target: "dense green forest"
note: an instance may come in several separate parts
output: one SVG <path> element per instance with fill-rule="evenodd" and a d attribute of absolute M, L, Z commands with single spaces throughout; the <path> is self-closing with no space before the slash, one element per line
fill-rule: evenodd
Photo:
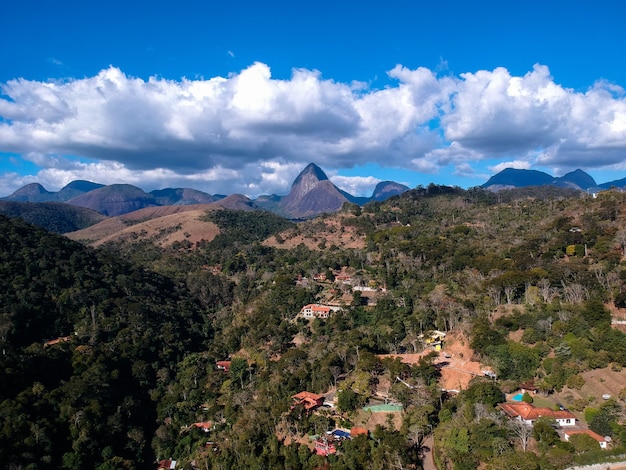
<path fill-rule="evenodd" d="M 537 422 L 529 435 L 509 422 L 494 408 L 523 382 L 534 381 L 542 400 L 567 390 L 580 390 L 589 371 L 604 369 L 619 373 L 626 364 L 626 336 L 612 325 L 612 317 L 626 306 L 626 195 L 612 190 L 594 196 L 553 188 L 531 188 L 494 193 L 431 185 L 361 207 L 348 203 L 340 213 L 296 223 L 265 212 L 214 211 L 205 216 L 220 227 L 221 234 L 210 242 L 158 248 L 148 242 L 112 244 L 96 250 L 17 220 L 0 216 L 0 356 L 3 375 L 0 385 L 0 467 L 13 469 L 60 468 L 155 468 L 158 460 L 175 459 L 179 468 L 229 469 L 233 468 L 354 469 L 421 468 L 427 452 L 434 456 L 440 468 L 478 468 L 562 469 L 574 464 L 606 460 L 626 453 L 625 389 L 609 400 L 578 396 L 565 403 L 593 431 L 612 438 L 608 451 L 583 435 L 564 443 L 549 420 Z M 442 390 L 435 352 L 410 365 L 382 354 L 429 351 L 423 335 L 436 329 L 466 339 L 477 361 L 490 366 L 498 380 L 476 376 L 460 394 Z M 402 407 L 365 433 L 343 441 L 331 456 L 316 455 L 310 436 L 360 426 L 364 406 L 377 404 L 384 387 L 387 398 Z M 302 390 L 335 397 L 335 407 L 308 411 L 291 398 Z M 342 308 L 327 319 L 304 319 L 299 313 L 303 305 L 332 301 Z M 353 237 L 360 248 L 338 248 L 337 237 Z M 339 273 L 350 273 L 352 285 L 332 282 Z M 216 367 L 217 361 L 231 360 L 227 371 Z M 288 244 L 297 235 L 312 243 Z"/>
<path fill-rule="evenodd" d="M 40 226 L 45 228 L 51 232 L 60 234 L 82 229 L 94 224 L 105 219 L 106 217 L 92 210 L 85 208 L 57 202 L 45 202 L 39 203 L 7 201 L 0 201 L 0 214 L 10 217 L 18 217 L 32 224 Z"/>

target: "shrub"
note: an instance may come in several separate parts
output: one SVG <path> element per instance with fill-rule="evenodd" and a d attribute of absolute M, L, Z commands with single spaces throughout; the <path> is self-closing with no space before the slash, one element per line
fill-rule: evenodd
<path fill-rule="evenodd" d="M 580 374 L 576 374 L 571 376 L 567 379 L 566 384 L 569 388 L 574 388 L 572 389 L 580 390 L 585 383 L 584 379 Z"/>

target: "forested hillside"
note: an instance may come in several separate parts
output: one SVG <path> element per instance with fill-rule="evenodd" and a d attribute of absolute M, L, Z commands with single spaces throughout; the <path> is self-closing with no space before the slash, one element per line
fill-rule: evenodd
<path fill-rule="evenodd" d="M 44 202 L 38 203 L 26 202 L 0 201 L 0 214 L 9 217 L 15 217 L 20 218 L 30 223 L 44 228 L 49 231 L 60 234 L 82 229 L 89 226 L 98 223 L 106 217 L 89 209 L 65 204 L 57 202 Z"/>
<path fill-rule="evenodd" d="M 144 239 L 91 249 L 15 220 L 0 219 L 0 274 L 4 288 L 0 295 L 0 337 L 4 375 L 0 388 L 0 465 L 4 468 L 156 468 L 156 461 L 175 459 L 179 468 L 323 468 L 354 469 L 421 468 L 426 457 L 434 456 L 440 468 L 486 468 L 557 469 L 625 454 L 624 387 L 605 397 L 586 391 L 591 372 L 603 370 L 617 379 L 626 375 L 626 338 L 617 324 L 626 305 L 626 195 L 609 190 L 594 197 L 556 188 L 530 188 L 494 193 L 431 185 L 362 207 L 347 203 L 339 213 L 296 224 L 266 212 L 214 211 L 205 216 L 221 230 L 210 242 L 176 243 L 163 249 Z M 565 442 L 549 420 L 540 421 L 529 431 L 510 423 L 495 407 L 527 383 L 534 383 L 536 406 L 569 408 L 581 426 L 612 438 L 607 451 L 586 434 Z M 457 363 L 471 362 L 491 371 L 492 378 L 478 374 L 463 387 L 442 391 L 444 380 Z M 307 318 L 300 310 L 309 303 L 332 307 L 327 318 Z M 354 429 L 352 438 L 334 440 L 326 431 Z M 297 398 L 302 391 L 311 392 L 312 405 Z"/>
<path fill-rule="evenodd" d="M 1 216 L 0 221 L 0 277 L 3 288 L 0 292 L 0 361 L 4 376 L 0 383 L 0 414 L 3 418 L 0 433 L 0 467 L 5 468 L 147 468 L 155 458 L 150 444 L 157 427 L 157 405 L 165 392 L 176 364 L 189 354 L 206 349 L 211 337 L 211 330 L 206 320 L 206 312 L 172 280 L 130 265 L 107 253 L 94 251 L 62 237 L 49 234 L 38 228 Z"/>

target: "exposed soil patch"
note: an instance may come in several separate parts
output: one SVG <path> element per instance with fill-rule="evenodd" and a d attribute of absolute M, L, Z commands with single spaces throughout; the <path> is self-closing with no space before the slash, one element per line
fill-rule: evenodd
<path fill-rule="evenodd" d="M 111 241 L 124 241 L 129 243 L 146 240 L 150 240 L 159 246 L 166 247 L 171 246 L 173 243 L 187 241 L 193 246 L 201 240 L 211 241 L 220 232 L 218 227 L 213 223 L 199 220 L 209 210 L 215 210 L 209 205 L 195 205 L 193 206 L 173 206 L 149 208 L 106 220 L 100 223 L 82 230 L 66 234 L 68 238 L 86 243 L 92 246 L 98 246 Z"/>
<path fill-rule="evenodd" d="M 626 368 L 619 371 L 613 371 L 610 367 L 584 372 L 582 376 L 586 383 L 578 390 L 564 387 L 562 391 L 552 395 L 555 401 L 565 404 L 573 400 L 580 399 L 588 399 L 591 397 L 592 401 L 590 405 L 595 407 L 600 406 L 603 401 L 602 396 L 606 394 L 610 395 L 613 399 L 618 399 L 619 392 L 626 387 Z"/>
<path fill-rule="evenodd" d="M 267 246 L 278 248 L 291 249 L 302 244 L 312 250 L 320 250 L 329 248 L 333 246 L 343 249 L 347 249 L 351 248 L 358 249 L 366 247 L 365 237 L 357 233 L 357 228 L 350 226 L 342 226 L 341 221 L 332 217 L 322 219 L 317 219 L 298 223 L 298 230 L 287 230 L 280 234 L 280 242 L 273 236 L 267 239 L 264 243 Z"/>
<path fill-rule="evenodd" d="M 474 352 L 469 346 L 469 341 L 462 333 L 454 332 L 447 335 L 443 350 L 439 352 L 439 356 L 433 363 L 440 365 L 441 374 L 440 383 L 442 388 L 448 390 L 462 390 L 467 388 L 471 379 L 477 376 L 483 376 L 482 370 L 489 369 L 479 362 L 472 360 Z M 422 357 L 432 352 L 432 349 L 427 349 L 422 352 L 415 354 L 394 354 L 382 355 L 379 357 L 399 357 L 403 362 L 411 365 L 417 364 Z"/>
<path fill-rule="evenodd" d="M 402 412 L 398 411 L 394 412 L 373 412 L 360 410 L 354 419 L 355 426 L 363 427 L 370 431 L 374 431 L 377 425 L 380 425 L 387 428 L 391 428 L 392 425 L 394 430 L 399 430 L 402 426 Z"/>

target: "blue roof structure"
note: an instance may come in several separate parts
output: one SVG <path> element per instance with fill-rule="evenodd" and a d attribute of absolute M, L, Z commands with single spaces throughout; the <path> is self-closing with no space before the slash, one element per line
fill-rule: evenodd
<path fill-rule="evenodd" d="M 332 433 L 335 437 L 342 438 L 346 439 L 351 437 L 349 432 L 344 431 L 342 430 L 337 429 L 333 431 L 332 432 Z"/>

